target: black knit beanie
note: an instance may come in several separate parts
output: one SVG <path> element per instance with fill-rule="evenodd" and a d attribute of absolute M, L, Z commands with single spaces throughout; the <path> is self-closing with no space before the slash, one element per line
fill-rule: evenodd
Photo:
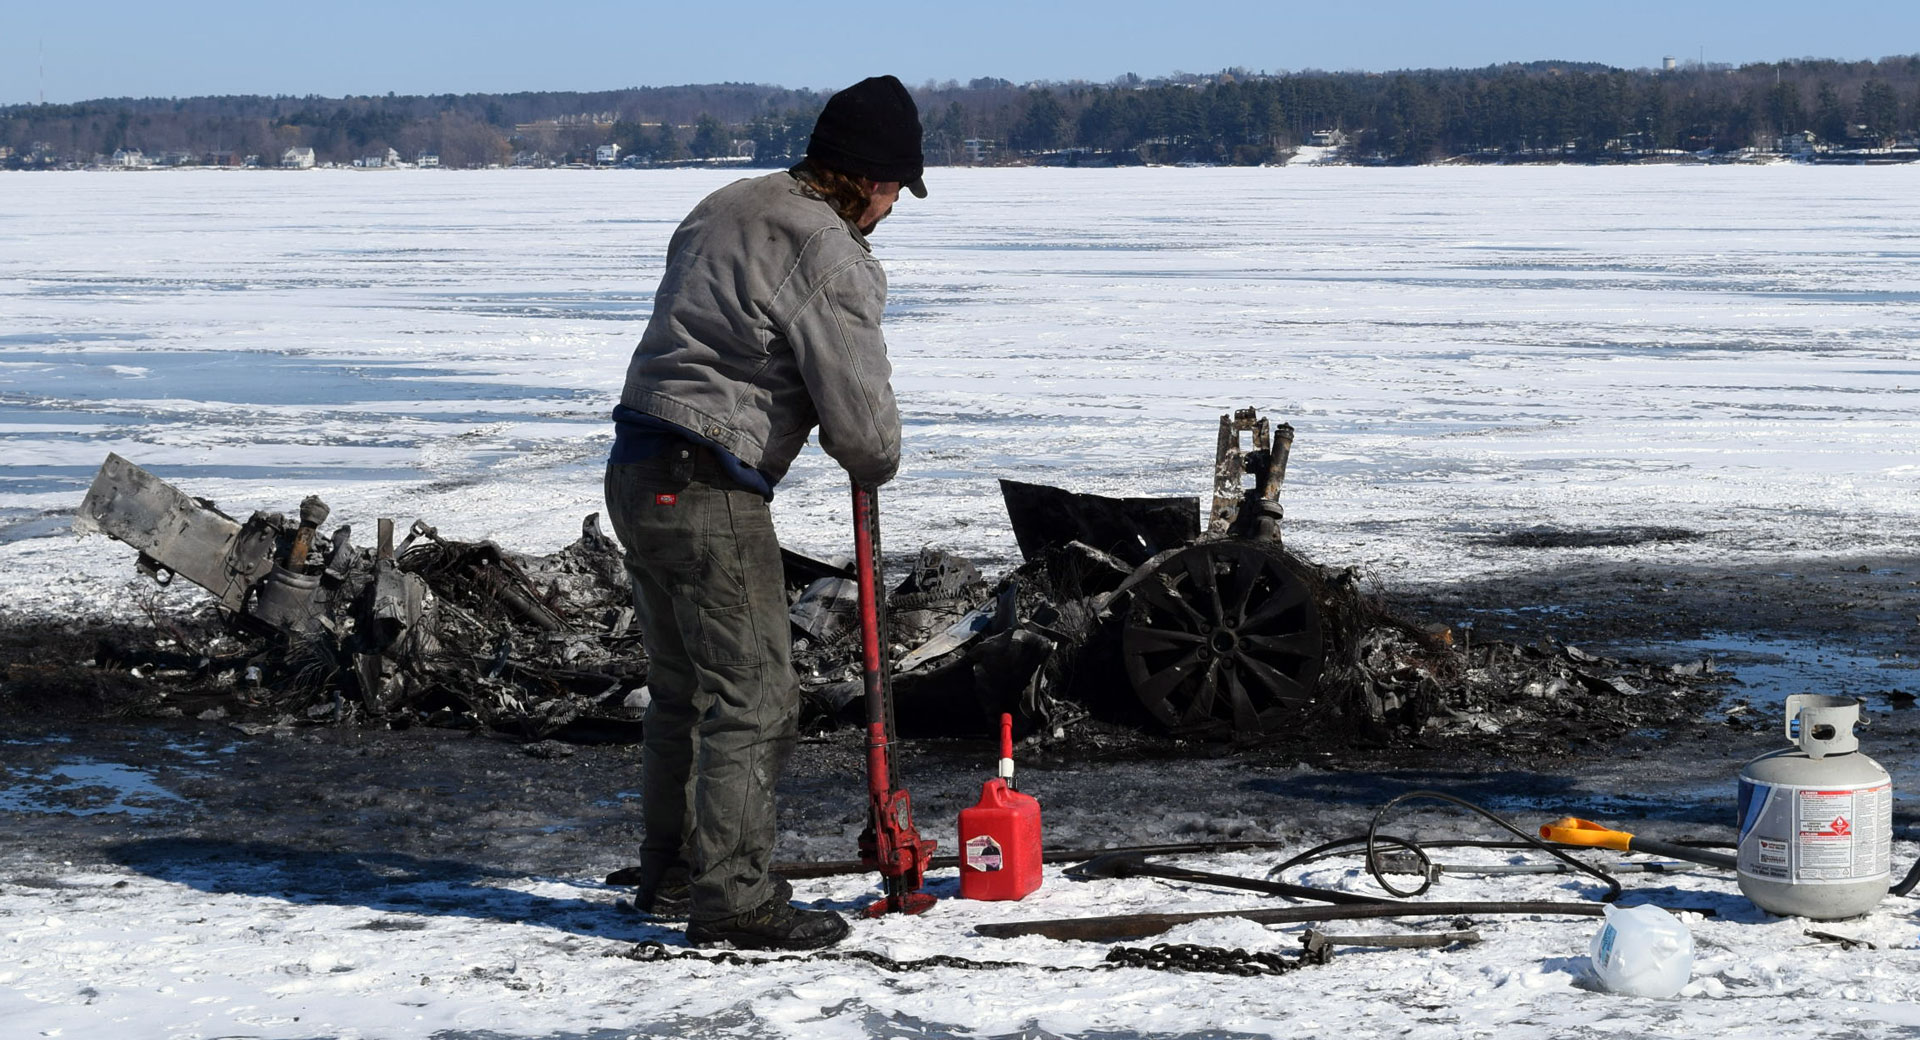
<path fill-rule="evenodd" d="M 882 181 L 899 181 L 918 198 L 926 197 L 922 143 L 923 133 L 914 101 L 902 83 L 892 75 L 868 78 L 831 96 L 819 116 L 808 143 L 806 158 L 847 174 Z"/>

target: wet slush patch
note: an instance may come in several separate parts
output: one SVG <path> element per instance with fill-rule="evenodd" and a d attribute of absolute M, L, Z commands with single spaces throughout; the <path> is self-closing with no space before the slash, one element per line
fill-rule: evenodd
<path fill-rule="evenodd" d="M 174 481 L 223 479 L 269 481 L 364 481 L 416 477 L 423 471 L 416 467 L 297 466 L 219 465 L 179 466 L 156 464 L 144 467 L 162 479 Z M 24 495 L 85 491 L 98 471 L 98 466 L 38 466 L 20 467 L 0 466 L 0 492 Z M 0 520 L 0 543 L 68 533 L 71 523 L 70 513 L 64 521 L 53 525 L 35 524 L 9 525 Z"/>
<path fill-rule="evenodd" d="M 35 399 L 64 398 L 75 401 L 170 400 L 276 406 L 337 406 L 358 403 L 435 400 L 484 401 L 571 400 L 591 395 L 576 388 L 537 388 L 520 382 L 494 383 L 460 380 L 432 367 L 359 358 L 320 359 L 265 352 L 147 350 L 143 351 L 7 352 L 5 362 L 34 365 L 30 387 Z M 62 410 L 51 408 L 38 413 L 43 416 Z M 13 381 L 0 377 L 0 386 Z"/>
<path fill-rule="evenodd" d="M 1738 683 L 1719 707 L 1721 713 L 1739 700 L 1778 708 L 1790 694 L 1809 693 L 1861 698 L 1867 712 L 1910 708 L 1920 696 L 1920 660 L 1856 652 L 1843 646 L 1812 640 L 1758 637 L 1743 633 L 1710 632 L 1697 639 L 1662 643 L 1640 648 L 1650 654 L 1711 659 L 1717 668 L 1731 672 Z"/>
<path fill-rule="evenodd" d="M 0 812 L 63 813 L 78 816 L 113 814 L 144 816 L 166 809 L 191 805 L 186 799 L 159 786 L 148 771 L 121 764 L 81 760 L 53 766 L 42 775 L 9 769 L 0 774 Z"/>
<path fill-rule="evenodd" d="M 524 381 L 490 382 L 428 363 L 245 350 L 91 349 L 61 350 L 43 343 L 49 349 L 0 351 L 0 445 L 98 444 L 101 455 L 128 440 L 165 442 L 187 430 L 196 441 L 219 440 L 234 446 L 292 441 L 312 444 L 312 464 L 258 463 L 231 456 L 195 465 L 147 464 L 164 479 L 263 479 L 322 482 L 415 479 L 427 474 L 411 449 L 453 430 L 493 423 L 541 422 L 603 429 L 602 393 L 584 388 L 531 386 Z M 27 495 L 81 491 L 90 483 L 98 465 L 50 465 L 43 450 L 21 452 L 19 464 L 0 465 L 0 493 Z M 538 446 L 520 437 L 507 443 L 474 444 L 462 459 L 477 469 L 525 454 Z M 59 524 L 0 514 L 0 544 L 56 533 Z M 340 448 L 373 449 L 351 460 L 337 456 Z M 368 454 L 393 458 L 385 465 Z"/>
<path fill-rule="evenodd" d="M 29 509 L 0 507 L 0 545 L 42 537 L 48 537 L 68 533 L 71 529 L 75 513 L 68 511 L 45 511 Z"/>

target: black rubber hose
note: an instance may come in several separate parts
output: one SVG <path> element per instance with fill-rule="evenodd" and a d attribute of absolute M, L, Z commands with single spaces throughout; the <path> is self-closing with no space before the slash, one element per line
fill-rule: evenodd
<path fill-rule="evenodd" d="M 1622 892 L 1622 887 L 1616 878 L 1594 866 L 1556 848 L 1553 844 L 1515 826 L 1504 818 L 1480 806 L 1452 795 L 1432 790 L 1416 790 L 1395 797 L 1376 811 L 1367 831 L 1366 864 L 1369 874 L 1382 889 L 1399 898 L 1413 898 L 1425 893 L 1432 886 L 1432 871 L 1427 871 L 1419 888 L 1412 890 L 1401 890 L 1389 883 L 1380 869 L 1375 854 L 1379 826 L 1383 818 L 1395 807 L 1404 802 L 1419 799 L 1442 801 L 1473 811 L 1538 848 L 1605 883 L 1609 889 L 1601 898 L 1600 902 L 1614 902 Z M 1429 865 L 1427 857 L 1421 852 L 1422 865 Z M 1397 844 L 1408 845 L 1403 839 L 1390 839 Z"/>
<path fill-rule="evenodd" d="M 1916 884 L 1920 884 L 1920 860 L 1917 860 L 1909 870 L 1903 880 L 1889 890 L 1890 894 L 1904 897 L 1915 888 Z"/>
<path fill-rule="evenodd" d="M 1287 883 L 1278 881 L 1201 871 L 1150 862 L 1141 854 L 1116 853 L 1098 856 L 1067 871 L 1069 876 L 1085 879 L 1101 878 L 1151 877 L 1160 879 L 1254 891 L 1269 894 L 1336 904 L 1370 904 L 1384 902 L 1379 897 Z"/>
<path fill-rule="evenodd" d="M 1513 841 L 1482 839 L 1452 839 L 1418 842 L 1387 835 L 1377 835 L 1377 841 L 1397 844 L 1412 851 L 1417 847 L 1425 850 L 1463 848 L 1498 850 L 1523 850 L 1539 848 L 1539 840 Z M 1356 835 L 1326 842 L 1298 854 L 1268 870 L 1271 878 L 1303 864 L 1346 854 L 1351 848 L 1365 848 L 1366 835 Z M 1675 844 L 1687 849 L 1718 848 L 1735 848 L 1732 843 L 1687 840 Z M 1549 847 L 1571 852 L 1591 851 L 1593 847 L 1547 841 Z M 1267 843 L 1264 847 L 1281 847 L 1284 843 Z M 1109 851 L 1128 851 L 1123 848 Z"/>
<path fill-rule="evenodd" d="M 1271 868 L 1268 872 L 1268 878 L 1277 878 L 1285 872 L 1298 866 L 1343 854 L 1355 847 L 1365 847 L 1367 840 L 1366 836 L 1353 836 L 1326 842 L 1304 851 Z M 1425 851 L 1426 847 L 1457 847 L 1468 844 L 1480 844 L 1455 841 L 1429 843 L 1425 846 L 1410 840 L 1388 835 L 1379 835 L 1377 839 L 1404 848 L 1418 859 L 1425 870 L 1430 870 L 1432 863 Z"/>
<path fill-rule="evenodd" d="M 1690 846 L 1633 836 L 1628 843 L 1628 851 L 1668 857 L 1698 864 L 1736 871 L 1738 866 L 1737 856 L 1713 852 Z"/>

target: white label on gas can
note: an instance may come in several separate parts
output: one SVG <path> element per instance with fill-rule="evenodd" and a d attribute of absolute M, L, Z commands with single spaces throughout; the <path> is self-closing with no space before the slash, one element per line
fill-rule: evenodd
<path fill-rule="evenodd" d="M 1806 787 L 1764 783 L 1742 778 L 1740 786 L 1741 829 L 1738 850 L 1738 870 L 1751 877 L 1800 884 L 1850 884 L 1887 876 L 1892 801 L 1890 780 L 1871 785 Z"/>
<path fill-rule="evenodd" d="M 983 871 L 997 871 L 1003 868 L 1003 849 L 990 835 L 978 835 L 967 840 L 963 849 L 963 861 L 968 868 Z"/>

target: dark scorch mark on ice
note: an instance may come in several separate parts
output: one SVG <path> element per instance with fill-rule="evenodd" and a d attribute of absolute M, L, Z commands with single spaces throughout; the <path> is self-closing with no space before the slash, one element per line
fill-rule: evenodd
<path fill-rule="evenodd" d="M 1683 528 L 1656 525 L 1582 529 L 1573 529 L 1539 526 L 1487 535 L 1473 539 L 1476 544 L 1520 548 L 1593 548 L 1633 546 L 1653 542 L 1680 542 L 1695 541 L 1705 536 L 1701 533 Z"/>

